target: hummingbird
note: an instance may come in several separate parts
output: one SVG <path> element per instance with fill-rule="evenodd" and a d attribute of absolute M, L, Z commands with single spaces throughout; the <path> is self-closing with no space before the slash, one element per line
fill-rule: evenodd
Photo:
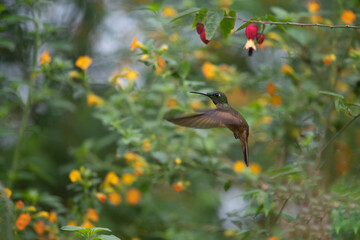
<path fill-rule="evenodd" d="M 195 91 L 191 91 L 190 93 L 200 94 L 208 97 L 212 100 L 216 107 L 216 109 L 207 110 L 195 113 L 196 114 L 187 115 L 176 118 L 171 118 L 166 120 L 168 121 L 181 126 L 192 128 L 202 129 L 217 128 L 228 128 L 233 132 L 235 139 L 239 139 L 241 143 L 244 156 L 244 160 L 247 167 L 249 163 L 248 144 L 249 126 L 244 117 L 236 110 L 229 105 L 225 94 L 221 92 L 217 91 L 208 93 L 204 93 Z"/>

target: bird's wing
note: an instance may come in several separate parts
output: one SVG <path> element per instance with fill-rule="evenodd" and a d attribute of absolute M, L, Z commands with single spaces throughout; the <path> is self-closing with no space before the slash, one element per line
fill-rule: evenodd
<path fill-rule="evenodd" d="M 202 129 L 215 128 L 225 128 L 227 124 L 238 124 L 239 120 L 228 112 L 219 110 L 217 109 L 212 109 L 214 110 L 210 110 L 198 113 L 177 118 L 170 119 L 166 119 L 169 121 L 178 125 L 180 125 L 186 127 Z"/>

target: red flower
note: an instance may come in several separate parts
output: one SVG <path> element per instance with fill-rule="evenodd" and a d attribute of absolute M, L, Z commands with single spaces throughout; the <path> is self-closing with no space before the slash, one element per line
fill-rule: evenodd
<path fill-rule="evenodd" d="M 257 36 L 258 32 L 258 29 L 256 25 L 254 24 L 250 24 L 246 26 L 245 30 L 245 34 L 248 40 L 247 41 L 244 48 L 248 50 L 248 55 L 251 56 L 252 56 L 254 50 L 255 52 L 256 48 L 254 40 Z"/>
<path fill-rule="evenodd" d="M 259 35 L 261 34 L 259 32 L 256 37 L 257 41 L 259 45 L 263 43 L 265 39 L 265 35 L 263 34 Z"/>
<path fill-rule="evenodd" d="M 196 28 L 197 33 L 200 34 L 201 34 L 204 29 L 204 25 L 201 23 L 197 23 Z"/>

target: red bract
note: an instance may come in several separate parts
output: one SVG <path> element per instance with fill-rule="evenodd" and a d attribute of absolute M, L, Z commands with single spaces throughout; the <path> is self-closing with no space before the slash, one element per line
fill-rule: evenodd
<path fill-rule="evenodd" d="M 253 41 L 255 37 L 256 37 L 258 33 L 258 27 L 254 24 L 250 24 L 246 26 L 245 30 L 245 34 L 247 38 L 248 39 L 252 39 Z"/>
<path fill-rule="evenodd" d="M 206 44 L 207 44 L 211 41 L 206 39 L 206 34 L 205 30 L 203 30 L 200 35 L 200 39 Z"/>
<path fill-rule="evenodd" d="M 204 25 L 201 23 L 197 23 L 196 28 L 197 33 L 200 34 L 202 33 L 204 29 Z"/>
<path fill-rule="evenodd" d="M 259 45 L 263 43 L 265 39 L 265 35 L 263 34 L 259 35 L 261 34 L 259 32 L 256 37 L 257 41 Z"/>

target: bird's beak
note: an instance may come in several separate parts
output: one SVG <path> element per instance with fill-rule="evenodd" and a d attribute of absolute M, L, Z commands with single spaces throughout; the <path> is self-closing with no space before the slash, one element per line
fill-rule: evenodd
<path fill-rule="evenodd" d="M 194 91 L 190 91 L 190 93 L 200 94 L 206 96 L 208 96 L 208 94 L 200 92 Z"/>

